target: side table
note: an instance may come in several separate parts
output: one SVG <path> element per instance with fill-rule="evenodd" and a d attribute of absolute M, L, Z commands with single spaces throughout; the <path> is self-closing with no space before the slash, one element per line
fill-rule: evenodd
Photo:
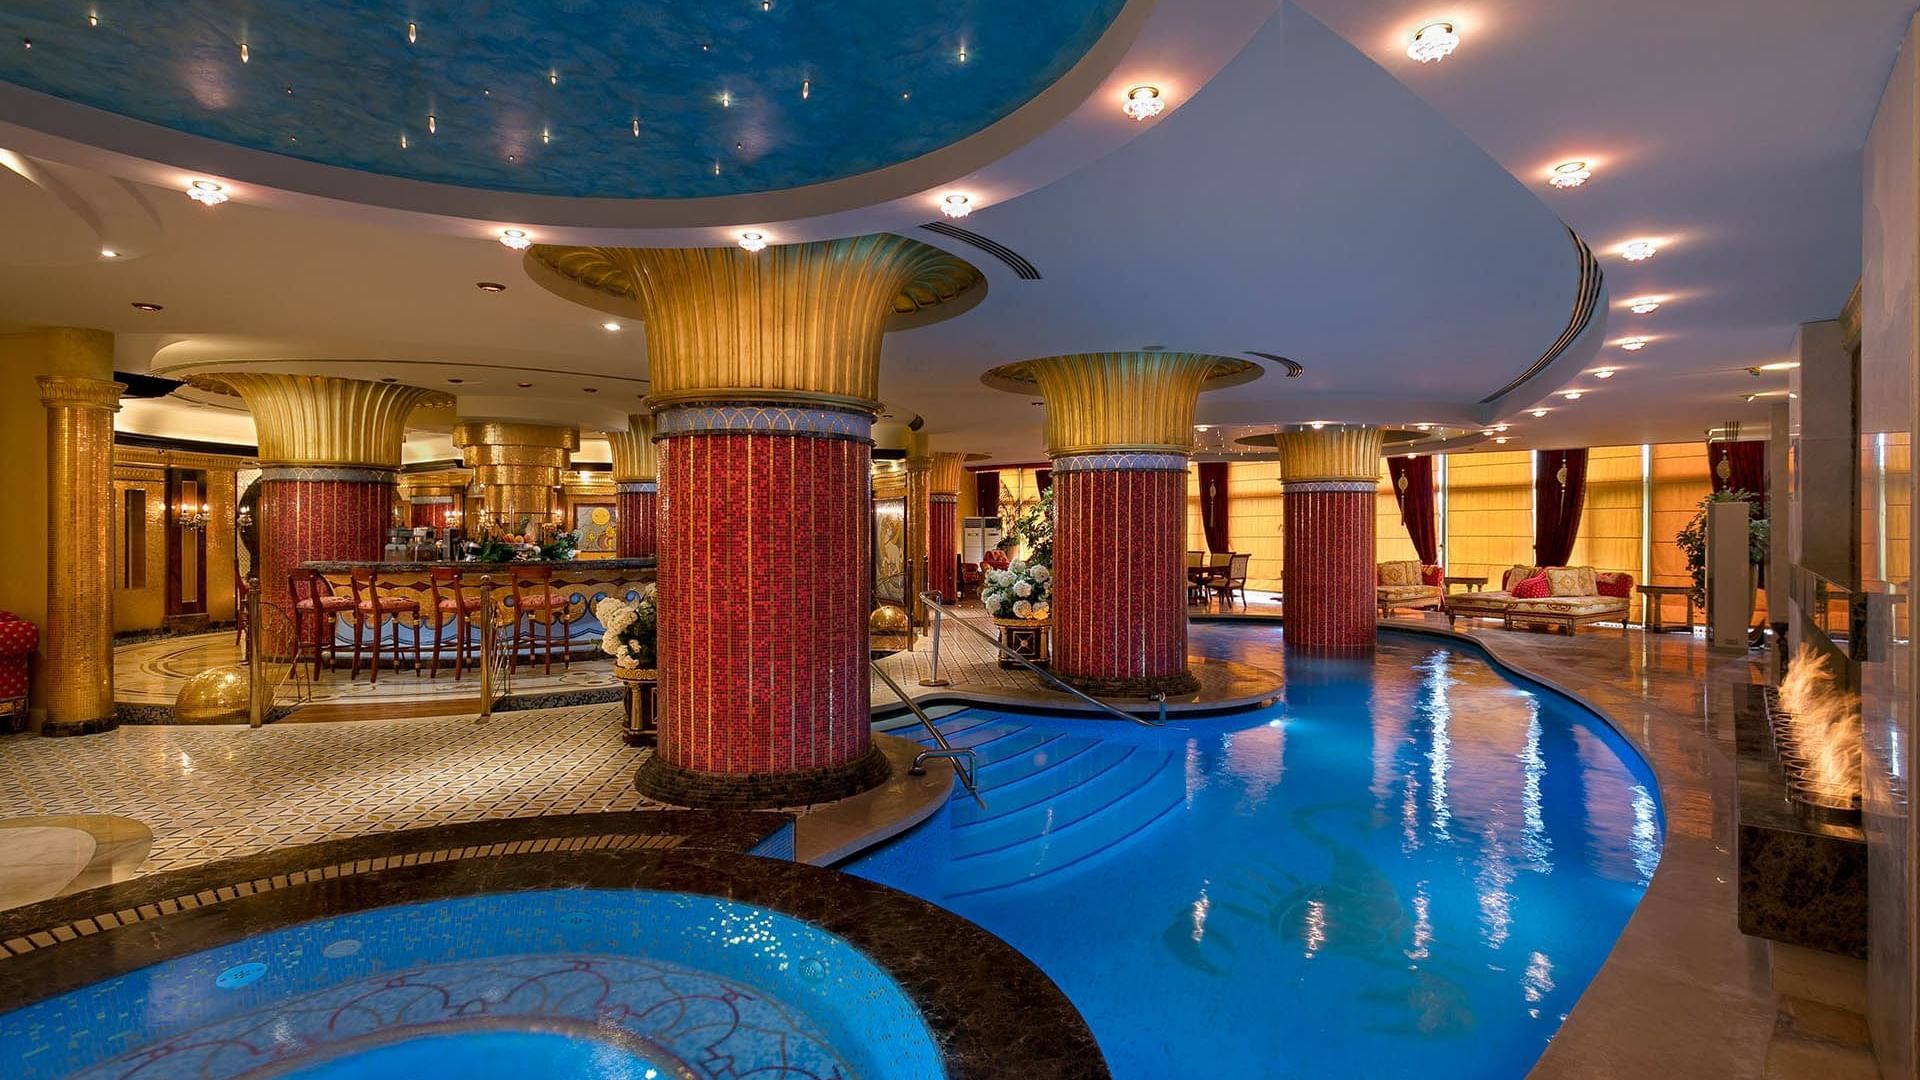
<path fill-rule="evenodd" d="M 624 686 L 622 738 L 628 746 L 654 746 L 657 742 L 658 669 L 629 667 L 615 664 L 613 674 Z"/>
<path fill-rule="evenodd" d="M 1691 635 L 1695 627 L 1694 606 L 1691 586 L 1642 584 L 1635 587 L 1637 591 L 1643 598 L 1643 625 L 1646 633 L 1658 633 L 1670 630 L 1683 630 Z M 1663 624 L 1663 599 L 1669 596 L 1682 596 L 1685 602 L 1685 627 L 1668 627 Z"/>
<path fill-rule="evenodd" d="M 1469 592 L 1481 591 L 1490 579 L 1484 575 L 1448 575 L 1443 577 L 1443 593 L 1451 593 L 1453 585 L 1464 585 Z"/>
<path fill-rule="evenodd" d="M 992 621 L 998 627 L 1002 646 L 1025 658 L 1036 667 L 1045 668 L 1050 664 L 1050 628 L 1048 620 L 1038 620 L 996 617 Z M 1024 666 L 1002 655 L 999 661 L 1001 667 L 1011 669 Z"/>

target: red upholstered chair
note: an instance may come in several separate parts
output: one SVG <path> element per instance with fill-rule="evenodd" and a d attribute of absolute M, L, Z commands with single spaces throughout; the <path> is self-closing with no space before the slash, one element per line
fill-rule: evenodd
<path fill-rule="evenodd" d="M 566 625 L 565 614 L 570 602 L 570 594 L 552 587 L 553 567 L 514 565 L 512 570 L 513 619 L 509 641 L 511 670 L 517 670 L 518 657 L 523 644 L 527 649 L 531 665 L 533 650 L 543 643 L 536 635 L 536 626 L 544 626 L 545 674 L 551 674 L 555 626 Z M 570 666 L 570 647 L 563 655 L 563 668 Z"/>
<path fill-rule="evenodd" d="M 323 651 L 331 651 L 336 661 L 338 650 L 335 633 L 338 617 L 351 611 L 354 605 L 352 597 L 334 593 L 332 585 L 318 572 L 303 569 L 289 572 L 289 595 L 292 599 L 296 657 L 303 650 L 311 649 L 312 677 L 318 680 Z"/>
<path fill-rule="evenodd" d="M 464 571 L 454 567 L 432 567 L 430 573 L 433 642 L 429 678 L 437 677 L 445 630 L 450 622 L 454 628 L 454 676 L 457 682 L 461 677 L 474 645 L 471 634 L 473 615 L 481 609 L 481 596 L 477 593 L 464 591 Z"/>
<path fill-rule="evenodd" d="M 0 611 L 0 732 L 17 732 L 24 728 L 28 711 L 29 657 L 38 642 L 39 633 L 35 624 L 21 619 L 9 612 Z"/>
<path fill-rule="evenodd" d="M 1445 572 L 1442 566 L 1423 564 L 1421 568 L 1421 583 L 1427 586 L 1445 588 Z"/>
<path fill-rule="evenodd" d="M 383 590 L 392 587 L 381 583 L 378 570 L 373 568 L 356 568 L 351 571 L 353 605 L 349 613 L 354 630 L 354 642 L 350 680 L 358 675 L 366 627 L 372 627 L 370 682 L 376 682 L 383 648 L 381 632 L 384 621 L 390 629 L 392 651 L 397 665 L 400 648 L 398 633 L 401 616 L 411 616 L 415 626 L 413 646 L 415 673 L 419 673 L 421 656 L 420 639 L 423 622 L 417 599 L 383 594 Z"/>
<path fill-rule="evenodd" d="M 1596 575 L 1597 588 L 1599 595 L 1618 598 L 1630 599 L 1633 594 L 1634 584 L 1633 575 L 1623 572 L 1604 572 Z"/>

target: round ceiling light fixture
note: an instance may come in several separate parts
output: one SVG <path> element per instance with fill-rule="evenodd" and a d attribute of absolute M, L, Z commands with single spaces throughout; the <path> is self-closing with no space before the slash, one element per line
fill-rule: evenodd
<path fill-rule="evenodd" d="M 1569 161 L 1554 167 L 1549 181 L 1552 187 L 1563 189 L 1570 189 L 1583 185 L 1593 174 L 1586 161 Z"/>
<path fill-rule="evenodd" d="M 1144 121 L 1157 115 L 1165 108 L 1160 89 L 1150 85 L 1139 85 L 1128 90 L 1123 108 L 1124 113 L 1130 118 L 1136 121 Z"/>
<path fill-rule="evenodd" d="M 1505 436 L 1500 436 L 1493 439 L 1494 443 L 1503 445 L 1509 442 L 1509 437 Z"/>
<path fill-rule="evenodd" d="M 525 230 L 514 228 L 502 229 L 498 238 L 499 242 L 510 249 L 518 251 L 530 247 L 532 242 Z"/>
<path fill-rule="evenodd" d="M 612 320 L 601 323 L 603 329 L 610 332 L 615 332 L 619 331 L 623 328 L 621 323 Z"/>
<path fill-rule="evenodd" d="M 1325 427 L 1327 422 L 1323 421 L 1312 421 L 1307 425 L 1314 430 L 1321 430 Z"/>
<path fill-rule="evenodd" d="M 506 291 L 506 285 L 502 283 L 487 281 L 476 282 L 476 287 L 480 289 L 484 292 L 493 293 L 498 293 Z"/>
<path fill-rule="evenodd" d="M 1433 425 L 1429 423 L 1420 423 L 1415 425 L 1416 430 L 1423 432 L 1428 432 L 1432 430 Z"/>
<path fill-rule="evenodd" d="M 1638 351 L 1646 347 L 1649 341 L 1646 337 L 1631 337 L 1618 342 L 1619 348 L 1625 351 Z"/>
<path fill-rule="evenodd" d="M 1423 64 L 1442 60 L 1458 48 L 1460 38 L 1452 22 L 1438 21 L 1423 26 L 1415 31 L 1407 48 L 1407 56 Z"/>
<path fill-rule="evenodd" d="M 1620 252 L 1623 258 L 1631 262 L 1645 261 L 1657 254 L 1658 248 L 1657 243 L 1651 240 L 1637 240 L 1626 243 L 1621 247 Z"/>
<path fill-rule="evenodd" d="M 1616 369 L 1608 368 L 1602 368 L 1592 372 L 1593 376 L 1598 379 L 1609 379 L 1616 374 Z"/>
<path fill-rule="evenodd" d="M 149 302 L 132 302 L 131 306 L 136 310 L 143 312 L 150 313 L 158 312 L 164 310 L 163 305 Z"/>
<path fill-rule="evenodd" d="M 941 211 L 945 216 L 956 219 L 967 217 L 971 213 L 970 197 L 964 194 L 954 193 L 944 197 L 941 204 Z"/>
<path fill-rule="evenodd" d="M 103 248 L 100 252 L 102 257 L 111 259 L 119 257 L 119 251 L 109 248 Z"/>
<path fill-rule="evenodd" d="M 1545 408 L 1537 408 L 1532 410 L 1530 414 L 1535 418 L 1543 418 L 1548 414 L 1549 410 Z"/>
<path fill-rule="evenodd" d="M 1570 401 L 1575 400 L 1579 400 L 1583 395 L 1583 391 L 1577 390 L 1569 390 L 1562 393 L 1563 398 Z"/>
<path fill-rule="evenodd" d="M 1633 299 L 1628 302 L 1629 310 L 1635 314 L 1648 314 L 1657 310 L 1661 305 L 1660 301 L 1651 297 L 1641 297 Z"/>
<path fill-rule="evenodd" d="M 210 180 L 199 179 L 191 182 L 187 189 L 187 193 L 192 200 L 209 207 L 217 206 L 230 200 L 221 184 Z"/>
<path fill-rule="evenodd" d="M 763 234 L 755 231 L 747 231 L 740 234 L 738 240 L 738 245 L 747 252 L 755 253 L 765 249 L 767 242 Z"/>

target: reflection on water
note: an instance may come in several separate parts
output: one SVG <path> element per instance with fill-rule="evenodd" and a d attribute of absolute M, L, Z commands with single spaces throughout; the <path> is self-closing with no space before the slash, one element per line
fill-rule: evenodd
<path fill-rule="evenodd" d="M 982 742 L 987 822 L 957 810 L 847 868 L 938 902 L 1000 934 L 1040 964 L 1082 1009 L 1120 1078 L 1212 1074 L 1275 1076 L 1349 1075 L 1362 1059 L 1370 1076 L 1523 1076 L 1602 961 L 1659 862 L 1661 815 L 1646 768 L 1602 722 L 1551 692 L 1516 686 L 1472 652 L 1386 635 L 1373 659 L 1287 657 L 1273 629 L 1195 627 L 1194 651 L 1285 670 L 1285 698 L 1269 710 L 1183 720 L 1159 731 L 1082 721 L 982 712 L 967 722 L 1008 728 L 1000 743 Z M 1001 761 L 987 756 L 995 745 L 1021 746 L 1020 727 L 1099 743 L 1078 756 L 1093 763 L 1049 795 L 1049 777 L 1013 752 Z M 1025 851 L 1020 824 L 1028 815 L 1059 863 L 1027 861 L 995 888 L 1002 856 Z M 1126 784 L 1099 785 L 1131 768 Z"/>

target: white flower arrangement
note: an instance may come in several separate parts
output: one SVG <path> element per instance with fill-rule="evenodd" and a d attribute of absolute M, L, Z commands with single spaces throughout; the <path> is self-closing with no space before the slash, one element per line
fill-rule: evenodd
<path fill-rule="evenodd" d="M 1030 563 L 1025 560 L 1013 560 L 1006 570 L 988 569 L 985 573 L 982 600 L 990 615 L 997 618 L 1046 619 L 1049 613 L 1048 590 L 1050 572 L 1044 564 Z"/>
<path fill-rule="evenodd" d="M 658 619 L 656 586 L 650 583 L 641 587 L 635 599 L 630 601 L 621 597 L 606 597 L 595 606 L 594 614 L 604 627 L 601 643 L 602 651 L 614 658 L 617 665 L 632 667 L 653 667 L 656 663 L 657 623 Z"/>

